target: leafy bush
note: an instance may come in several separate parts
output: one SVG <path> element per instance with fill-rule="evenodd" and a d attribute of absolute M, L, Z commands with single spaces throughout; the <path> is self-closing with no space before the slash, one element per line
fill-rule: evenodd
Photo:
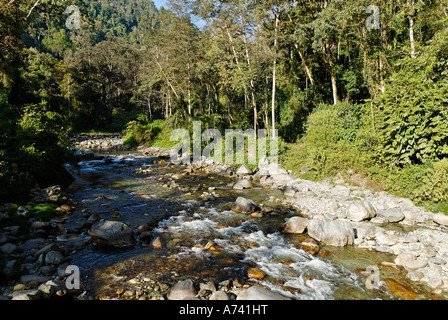
<path fill-rule="evenodd" d="M 435 163 L 434 163 L 432 168 L 426 173 L 418 186 L 413 193 L 414 199 L 416 199 L 418 202 L 429 201 L 436 203 L 444 202 L 448 202 L 448 159 L 444 159 Z"/>
<path fill-rule="evenodd" d="M 20 109 L 10 105 L 7 101 L 0 99 L 0 182 L 2 186 L 0 193 L 0 201 L 17 201 L 27 198 L 29 190 L 36 185 L 49 186 L 44 184 L 63 178 L 59 174 L 64 174 L 60 169 L 61 164 L 70 160 L 69 142 L 65 134 L 63 118 L 57 113 L 48 110 L 44 104 L 28 105 Z"/>
<path fill-rule="evenodd" d="M 375 102 L 377 110 L 377 120 L 379 132 L 381 138 L 380 143 L 383 147 L 381 154 L 384 161 L 392 165 L 419 164 L 431 160 L 441 159 L 448 156 L 448 87 L 434 83 L 428 76 L 426 68 L 427 61 L 413 59 L 410 63 L 405 59 L 401 71 L 396 74 L 386 88 L 386 92 Z M 412 63 L 412 67 L 406 65 Z"/>

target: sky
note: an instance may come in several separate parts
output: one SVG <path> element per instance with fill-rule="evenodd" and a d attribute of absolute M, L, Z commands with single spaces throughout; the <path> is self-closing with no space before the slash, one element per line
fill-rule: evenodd
<path fill-rule="evenodd" d="M 168 8 L 169 7 L 167 1 L 165 0 L 153 0 L 154 3 L 159 10 L 162 5 L 164 8 Z M 206 22 L 202 20 L 198 19 L 192 18 L 192 22 L 199 28 L 201 29 L 205 26 Z"/>
<path fill-rule="evenodd" d="M 165 8 L 168 7 L 165 0 L 153 0 L 154 3 L 159 10 L 161 6 L 164 6 Z"/>

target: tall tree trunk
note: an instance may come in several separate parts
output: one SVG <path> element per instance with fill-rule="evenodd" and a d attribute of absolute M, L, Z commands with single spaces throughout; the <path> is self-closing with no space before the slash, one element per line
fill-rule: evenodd
<path fill-rule="evenodd" d="M 411 57 L 415 59 L 416 58 L 415 49 L 414 31 L 414 19 L 411 15 L 409 18 L 409 32 L 411 51 Z"/>
<path fill-rule="evenodd" d="M 334 68 L 333 62 L 330 58 L 329 62 L 330 66 L 330 72 L 332 88 L 333 98 L 333 102 L 335 106 L 338 102 L 338 98 L 337 85 L 335 73 Z"/>
<path fill-rule="evenodd" d="M 272 92 L 271 114 L 272 120 L 272 138 L 276 139 L 275 126 L 275 105 L 276 83 L 276 74 L 277 56 L 276 58 L 277 50 L 277 36 L 279 20 L 278 13 L 275 16 L 275 21 L 274 42 L 274 52 L 273 71 Z"/>
<path fill-rule="evenodd" d="M 257 130 L 258 116 L 257 105 L 255 95 L 255 88 L 253 80 L 251 76 L 250 82 L 251 92 L 252 104 L 254 116 L 254 137 L 256 140 L 257 136 Z M 240 17 L 242 25 L 243 41 L 245 46 L 245 50 L 246 60 L 249 70 L 250 74 L 252 73 L 251 62 L 249 54 L 248 44 L 246 32 L 246 26 L 244 18 L 242 13 L 240 10 Z"/>

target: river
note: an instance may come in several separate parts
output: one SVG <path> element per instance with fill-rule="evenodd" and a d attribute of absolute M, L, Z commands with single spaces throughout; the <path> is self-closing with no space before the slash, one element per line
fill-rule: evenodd
<path fill-rule="evenodd" d="M 231 299 L 236 297 L 238 288 L 258 283 L 292 299 L 396 299 L 397 295 L 390 292 L 383 279 L 391 279 L 413 292 L 419 300 L 432 297 L 425 290 L 410 282 L 394 268 L 382 268 L 380 281 L 373 282 L 374 286 L 366 286 L 371 278 L 363 271 L 371 265 L 378 265 L 382 262 L 393 262 L 394 255 L 350 247 L 341 248 L 321 245 L 318 255 L 311 255 L 300 248 L 300 243 L 308 236 L 285 234 L 282 230 L 285 219 L 301 213 L 282 205 L 283 191 L 258 187 L 245 190 L 233 190 L 232 185 L 236 180 L 222 175 L 189 168 L 184 165 L 173 165 L 165 158 L 144 156 L 139 153 L 121 152 L 100 153 L 95 160 L 81 161 L 76 166 L 66 165 L 76 180 L 69 190 L 79 207 L 66 222 L 69 229 L 79 230 L 88 218 L 92 220 L 102 219 L 122 221 L 129 224 L 136 233 L 141 225 L 151 233 L 150 241 L 140 241 L 130 249 L 113 249 L 102 248 L 89 244 L 72 255 L 71 263 L 79 267 L 85 292 L 79 299 L 165 299 L 168 288 L 179 280 L 192 279 L 197 284 L 212 281 L 218 287 L 228 286 L 229 280 L 234 284 L 228 295 Z M 261 218 L 231 211 L 231 204 L 240 196 L 253 200 L 263 208 Z M 247 268 L 257 268 L 265 275 L 257 279 L 247 277 Z M 151 242 L 158 237 L 161 245 L 153 246 Z"/>

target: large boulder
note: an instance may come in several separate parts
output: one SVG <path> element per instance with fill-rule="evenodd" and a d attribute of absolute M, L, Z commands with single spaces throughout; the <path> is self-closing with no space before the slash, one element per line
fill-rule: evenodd
<path fill-rule="evenodd" d="M 136 242 L 136 238 L 135 234 L 130 227 L 123 223 L 122 222 L 106 220 L 101 220 L 92 225 L 90 230 L 90 234 L 93 242 L 106 245 L 120 248 L 133 246 Z"/>
<path fill-rule="evenodd" d="M 387 219 L 390 223 L 402 221 L 405 217 L 405 216 L 401 209 L 399 208 L 390 208 L 388 209 L 379 211 L 378 214 L 379 215 Z"/>
<path fill-rule="evenodd" d="M 300 234 L 304 232 L 307 227 L 308 223 L 308 219 L 302 217 L 296 216 L 287 220 L 284 227 L 283 232 L 287 233 L 291 233 Z"/>
<path fill-rule="evenodd" d="M 308 235 L 316 240 L 328 245 L 337 246 L 342 246 L 349 245 L 353 244 L 355 236 L 353 227 L 350 221 L 346 220 L 334 220 L 318 219 L 314 219 L 309 222 L 307 227 L 308 231 Z"/>
<path fill-rule="evenodd" d="M 238 295 L 237 300 L 290 300 L 290 299 L 278 293 L 276 293 L 270 290 L 259 285 L 255 285 L 246 289 L 245 289 Z"/>
<path fill-rule="evenodd" d="M 357 222 L 372 218 L 376 216 L 376 212 L 374 208 L 370 202 L 366 201 L 356 200 L 347 208 L 346 214 L 348 219 L 352 221 L 356 221 Z"/>
<path fill-rule="evenodd" d="M 242 213 L 251 213 L 259 209 L 258 205 L 252 200 L 242 197 L 238 197 L 237 199 L 232 206 L 232 210 Z"/>

